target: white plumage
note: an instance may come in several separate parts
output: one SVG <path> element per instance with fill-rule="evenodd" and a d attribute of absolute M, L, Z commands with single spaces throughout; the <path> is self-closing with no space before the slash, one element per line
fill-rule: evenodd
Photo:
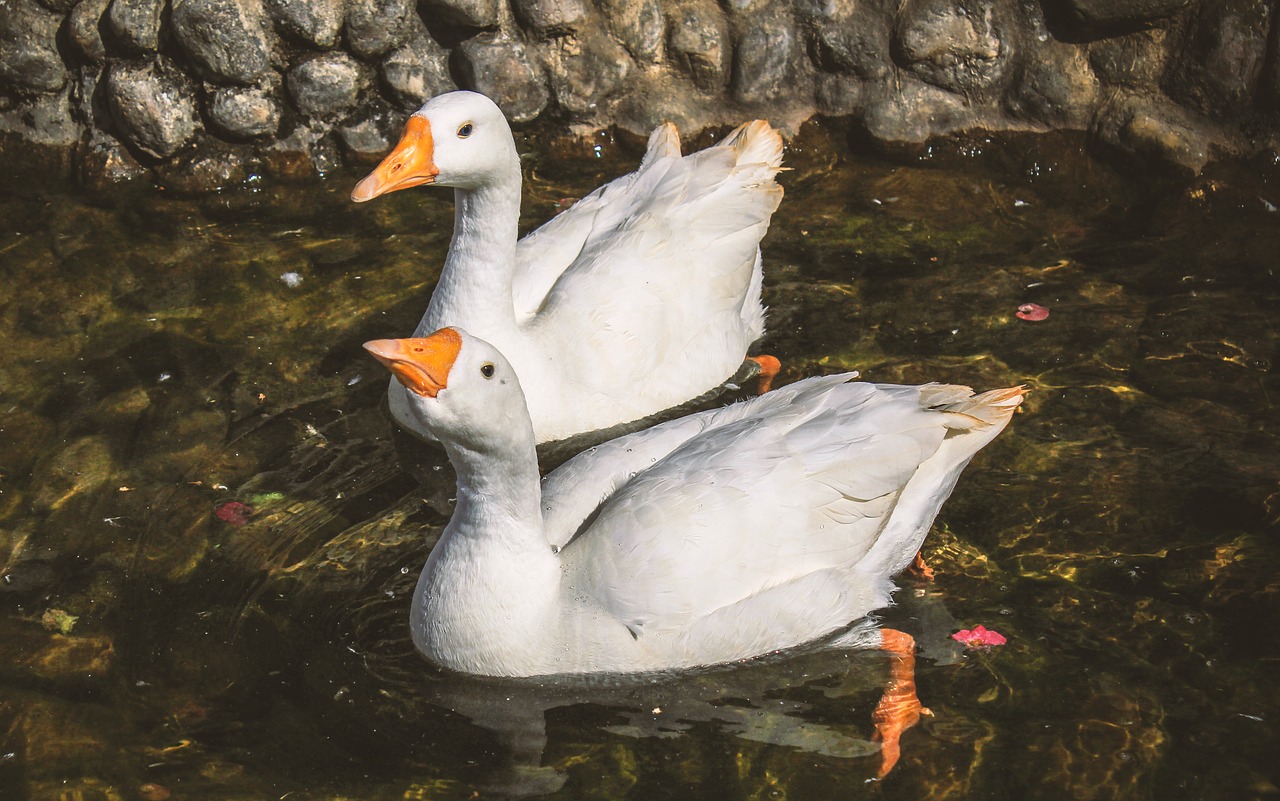
<path fill-rule="evenodd" d="M 516 374 L 498 349 L 457 329 L 445 329 L 424 339 L 371 342 L 365 346 L 406 382 L 412 415 L 439 438 L 458 472 L 458 507 L 420 577 L 411 617 L 414 640 L 421 652 L 445 667 L 473 673 L 514 676 L 574 672 L 627 672 L 708 665 L 747 658 L 831 635 L 890 602 L 891 577 L 909 564 L 966 463 L 1005 426 L 1025 393 L 1020 387 L 973 395 L 969 388 L 947 385 L 899 386 L 852 382 L 853 374 L 807 379 L 743 403 L 678 419 L 593 447 L 539 481 L 532 430 Z"/>
<path fill-rule="evenodd" d="M 782 139 L 765 121 L 741 126 L 718 145 L 682 158 L 674 125 L 656 129 L 638 171 L 604 185 L 518 242 L 521 172 L 510 129 L 497 106 L 480 94 L 456 91 L 433 99 L 412 117 L 398 148 L 352 192 L 353 200 L 367 200 L 389 191 L 429 183 L 455 187 L 455 234 L 439 281 L 415 337 L 448 325 L 458 325 L 493 343 L 517 365 L 539 444 L 627 423 L 681 404 L 722 384 L 741 367 L 748 347 L 764 333 L 759 245 L 783 191 L 773 179 L 781 164 Z M 428 438 L 409 411 L 406 392 L 393 381 L 390 387 L 391 411 L 400 424 Z"/>

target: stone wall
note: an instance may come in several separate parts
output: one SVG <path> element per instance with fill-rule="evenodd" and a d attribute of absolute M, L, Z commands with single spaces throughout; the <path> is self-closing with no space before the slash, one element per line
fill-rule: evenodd
<path fill-rule="evenodd" d="M 0 0 L 0 129 L 6 159 L 23 143 L 65 148 L 87 181 L 112 181 L 158 170 L 199 186 L 235 180 L 247 162 L 279 171 L 327 171 L 346 159 L 367 159 L 388 149 L 408 113 L 433 94 L 464 86 L 492 95 L 517 125 L 537 120 L 579 132 L 615 125 L 640 134 L 668 119 L 687 132 L 762 115 L 790 132 L 815 115 L 848 118 L 879 142 L 916 142 L 962 130 L 1090 129 L 1100 146 L 1196 169 L 1212 158 L 1276 148 L 1280 77 L 1276 0 L 485 0 L 168 0 Z"/>

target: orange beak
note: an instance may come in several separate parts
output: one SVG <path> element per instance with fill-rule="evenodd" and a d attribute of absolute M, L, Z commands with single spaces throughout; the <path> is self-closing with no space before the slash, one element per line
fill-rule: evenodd
<path fill-rule="evenodd" d="M 424 338 L 412 338 L 393 340 L 376 340 L 365 343 L 363 347 L 390 370 L 399 382 L 409 390 L 421 396 L 435 398 L 439 391 L 446 388 L 449 374 L 463 342 L 458 332 L 450 328 L 443 328 Z"/>
<path fill-rule="evenodd" d="M 401 140 L 387 157 L 367 176 L 356 185 L 351 194 L 351 199 L 356 202 L 365 202 L 387 193 L 433 182 L 440 171 L 434 163 L 434 146 L 430 124 L 424 117 L 411 116 L 406 124 Z"/>

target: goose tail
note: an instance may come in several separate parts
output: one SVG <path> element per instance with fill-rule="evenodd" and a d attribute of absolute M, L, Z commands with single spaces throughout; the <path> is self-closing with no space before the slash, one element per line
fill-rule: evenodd
<path fill-rule="evenodd" d="M 735 129 L 718 146 L 732 148 L 735 152 L 737 165 L 762 164 L 775 171 L 780 169 L 783 156 L 783 141 L 780 133 L 765 120 L 757 120 L 743 124 Z"/>
<path fill-rule="evenodd" d="M 921 404 L 928 408 L 949 413 L 956 416 L 948 423 L 950 428 L 965 430 L 978 427 L 995 426 L 1001 428 L 1007 424 L 1029 391 L 1024 385 L 992 390 L 976 395 L 967 387 L 955 385 L 931 384 L 921 388 Z"/>

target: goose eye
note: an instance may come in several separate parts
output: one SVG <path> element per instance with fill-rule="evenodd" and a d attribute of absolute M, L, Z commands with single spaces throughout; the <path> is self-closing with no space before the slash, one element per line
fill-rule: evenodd
<path fill-rule="evenodd" d="M 495 366 L 491 363 L 486 363 L 481 366 L 480 371 L 483 377 L 490 379 L 495 375 Z"/>
<path fill-rule="evenodd" d="M 457 136 L 460 138 L 466 138 L 470 136 L 473 131 L 473 125 L 469 123 L 461 125 L 457 132 Z"/>

